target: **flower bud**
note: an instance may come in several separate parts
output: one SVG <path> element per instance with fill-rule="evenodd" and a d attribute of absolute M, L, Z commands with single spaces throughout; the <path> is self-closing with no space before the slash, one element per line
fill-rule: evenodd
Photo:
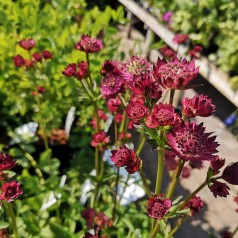
<path fill-rule="evenodd" d="M 238 162 L 234 163 L 232 163 L 227 166 L 224 170 L 222 174 L 222 178 L 227 182 L 234 185 L 238 185 Z"/>

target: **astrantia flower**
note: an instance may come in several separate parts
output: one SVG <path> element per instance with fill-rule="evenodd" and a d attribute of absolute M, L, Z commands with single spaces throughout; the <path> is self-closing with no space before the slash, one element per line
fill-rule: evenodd
<path fill-rule="evenodd" d="M 171 18 L 173 14 L 171 11 L 168 11 L 164 13 L 162 17 L 163 21 L 168 22 L 172 21 L 171 20 Z"/>
<path fill-rule="evenodd" d="M 100 88 L 101 92 L 105 98 L 113 98 L 115 97 L 120 93 L 124 91 L 124 82 L 121 77 L 120 75 L 116 74 L 107 74 L 103 79 Z"/>
<path fill-rule="evenodd" d="M 0 196 L 0 200 L 4 200 L 8 202 L 11 202 L 18 198 L 23 192 L 20 188 L 20 183 L 19 183 L 15 181 L 10 181 L 12 182 L 7 182 L 2 185 L 1 192 L 2 192 Z"/>
<path fill-rule="evenodd" d="M 133 80 L 129 81 L 128 86 L 132 92 L 133 94 L 137 94 L 142 95 L 146 97 L 152 98 L 158 100 L 162 95 L 162 90 L 160 86 L 156 80 L 155 82 L 155 80 L 151 74 L 149 74 L 140 78 L 139 76 L 136 80 Z"/>
<path fill-rule="evenodd" d="M 210 160 L 215 157 L 213 154 L 217 152 L 216 148 L 220 145 L 216 142 L 215 143 L 216 136 L 209 137 L 212 133 L 205 133 L 205 127 L 203 127 L 203 123 L 197 125 L 193 122 L 185 122 L 174 128 L 170 130 L 167 136 L 168 144 L 171 148 L 178 157 L 184 160 Z"/>
<path fill-rule="evenodd" d="M 25 59 L 24 62 L 24 66 L 25 64 L 26 69 L 28 69 L 32 68 L 35 64 L 36 62 L 33 60 L 29 60 Z"/>
<path fill-rule="evenodd" d="M 21 67 L 25 65 L 25 61 L 23 57 L 22 56 L 18 54 L 19 55 L 14 56 L 13 59 L 14 63 L 16 67 Z"/>
<path fill-rule="evenodd" d="M 75 64 L 69 64 L 62 73 L 67 77 L 72 77 L 76 76 L 77 70 L 77 65 Z"/>
<path fill-rule="evenodd" d="M 26 40 L 21 40 L 19 43 L 20 47 L 21 47 L 26 50 L 32 50 L 30 49 L 34 48 L 35 44 L 35 41 L 32 39 L 24 39 Z"/>
<path fill-rule="evenodd" d="M 150 63 L 145 59 L 141 57 L 137 56 L 131 56 L 133 57 L 122 64 L 122 74 L 125 79 L 129 81 L 134 80 L 132 81 L 139 80 L 143 77 L 149 74 L 151 74 L 152 70 L 152 64 Z"/>
<path fill-rule="evenodd" d="M 214 173 L 215 174 L 219 173 L 219 169 L 220 169 L 224 166 L 225 162 L 225 159 L 223 159 L 218 156 L 217 156 L 210 161 L 210 166 Z"/>
<path fill-rule="evenodd" d="M 42 57 L 41 53 L 38 53 L 36 52 L 32 54 L 33 57 L 36 61 L 41 62 L 42 61 Z"/>
<path fill-rule="evenodd" d="M 161 52 L 163 56 L 169 58 L 169 59 L 175 56 L 176 55 L 175 51 L 168 47 L 169 46 L 165 46 L 161 48 L 160 47 L 160 52 Z"/>
<path fill-rule="evenodd" d="M 120 64 L 114 61 L 106 60 L 108 61 L 105 61 L 103 65 L 101 71 L 100 69 L 100 74 L 104 76 L 106 76 L 108 74 L 112 73 L 116 74 L 118 73 L 119 75 L 120 71 L 118 68 L 119 65 Z"/>
<path fill-rule="evenodd" d="M 148 200 L 148 210 L 147 208 L 148 216 L 150 217 L 161 220 L 169 211 L 169 210 L 172 205 L 172 201 L 169 199 L 164 199 L 160 197 L 153 197 Z"/>
<path fill-rule="evenodd" d="M 215 197 L 219 196 L 220 197 L 227 197 L 228 194 L 229 196 L 229 191 L 227 191 L 231 189 L 225 184 L 227 183 L 223 183 L 218 181 L 214 181 L 212 184 L 212 185 L 209 186 L 210 191 L 212 192 Z"/>
<path fill-rule="evenodd" d="M 228 231 L 230 230 L 225 230 L 221 232 L 220 231 L 221 238 L 233 238 L 234 237 L 232 233 L 233 232 Z"/>
<path fill-rule="evenodd" d="M 212 115 L 215 111 L 215 106 L 216 105 L 212 104 L 212 100 L 207 96 L 205 96 L 202 94 L 200 95 L 196 95 L 192 98 L 184 98 L 182 101 L 182 112 L 186 117 L 191 118 L 198 116 L 204 117 L 208 117 Z"/>
<path fill-rule="evenodd" d="M 146 125 L 147 126 L 151 128 L 155 128 L 159 126 L 171 126 L 178 122 L 178 117 L 173 106 L 169 104 L 165 104 L 159 103 L 160 104 L 156 104 L 153 108 L 150 116 L 148 117 L 147 118 L 145 123 Z"/>
<path fill-rule="evenodd" d="M 15 160 L 9 155 L 8 154 L 0 153 L 0 173 L 5 170 L 9 170 L 13 168 L 17 165 Z"/>
<path fill-rule="evenodd" d="M 139 101 L 133 101 L 131 100 L 126 108 L 126 112 L 129 118 L 133 120 L 139 120 L 145 118 L 148 112 L 148 110 L 146 106 L 145 106 L 143 101 L 137 100 Z"/>
<path fill-rule="evenodd" d="M 185 34 L 179 33 L 180 34 L 176 34 L 173 39 L 173 43 L 174 42 L 178 44 L 182 44 L 186 42 L 189 38 L 189 36 Z"/>
<path fill-rule="evenodd" d="M 45 93 L 46 89 L 44 87 L 38 86 L 37 85 L 37 89 L 38 93 L 43 94 Z"/>
<path fill-rule="evenodd" d="M 53 55 L 50 51 L 46 50 L 43 50 L 42 52 L 42 56 L 45 60 L 50 59 L 54 56 Z"/>
<path fill-rule="evenodd" d="M 234 162 L 236 163 L 232 163 L 227 166 L 224 170 L 222 174 L 222 179 L 223 179 L 230 184 L 237 185 L 238 185 L 238 162 Z"/>
<path fill-rule="evenodd" d="M 96 38 L 93 38 L 87 35 L 82 35 L 80 40 L 75 46 L 76 49 L 82 51 L 86 52 L 87 53 L 95 53 L 99 51 L 103 48 L 103 45 L 101 40 Z"/>
<path fill-rule="evenodd" d="M 128 173 L 132 174 L 136 172 L 140 169 L 140 159 L 135 153 L 133 150 L 129 149 L 124 145 L 117 150 L 112 150 L 111 152 L 112 154 L 110 158 L 112 162 L 114 162 L 117 167 L 127 167 L 124 169 L 126 169 Z"/>
<path fill-rule="evenodd" d="M 204 204 L 204 203 L 199 196 L 194 196 L 196 197 L 191 198 L 186 205 L 189 209 L 190 207 L 191 215 L 193 216 L 199 213 L 202 208 L 203 208 Z"/>
<path fill-rule="evenodd" d="M 95 133 L 97 134 L 92 135 L 92 138 L 91 145 L 94 147 L 100 146 L 98 145 L 104 146 L 109 143 L 109 135 L 108 137 L 104 131 L 100 131 L 100 132 Z"/>
<path fill-rule="evenodd" d="M 159 57 L 156 66 L 155 64 L 154 71 L 154 75 L 155 77 L 158 81 L 161 86 L 166 89 L 183 89 L 187 88 L 188 84 L 198 75 L 199 69 L 199 67 L 195 68 L 195 61 L 187 62 L 186 58 L 181 61 L 179 61 L 177 57 L 173 57 L 173 59 L 169 62 L 168 62 L 164 59 L 161 60 Z"/>
<path fill-rule="evenodd" d="M 107 104 L 108 111 L 112 113 L 114 113 L 120 106 L 122 104 L 119 98 L 117 97 L 115 98 L 109 98 L 106 104 Z"/>
<path fill-rule="evenodd" d="M 69 64 L 62 73 L 67 77 L 74 77 L 78 79 L 79 80 L 81 80 L 87 76 L 88 72 L 88 66 L 87 62 L 81 61 L 80 63 L 76 64 Z"/>

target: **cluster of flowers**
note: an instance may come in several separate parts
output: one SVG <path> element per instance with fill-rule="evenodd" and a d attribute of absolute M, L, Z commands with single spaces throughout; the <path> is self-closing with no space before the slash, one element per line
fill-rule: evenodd
<path fill-rule="evenodd" d="M 214 178 L 214 177 L 224 165 L 224 161 L 216 155 L 219 144 L 216 141 L 216 136 L 211 136 L 212 133 L 206 133 L 203 123 L 197 124 L 191 120 L 197 116 L 206 117 L 210 116 L 215 112 L 215 107 L 209 97 L 202 94 L 189 98 L 184 98 L 181 103 L 182 107 L 181 112 L 177 112 L 172 104 L 172 100 L 168 103 L 159 102 L 163 94 L 163 90 L 171 90 L 170 100 L 176 90 L 181 90 L 192 88 L 192 82 L 198 74 L 199 68 L 195 68 L 195 61 L 188 62 L 186 59 L 180 60 L 174 55 L 170 61 L 158 58 L 157 64 L 153 65 L 144 58 L 138 56 L 134 56 L 125 62 L 119 62 L 107 60 L 104 64 L 100 72 L 103 77 L 100 85 L 100 89 L 107 106 L 109 112 L 113 115 L 116 122 L 120 122 L 123 118 L 122 111 L 124 106 L 129 120 L 128 127 L 135 126 L 140 128 L 151 137 L 157 141 L 159 146 L 169 153 L 168 150 L 176 156 L 185 162 L 189 162 L 191 168 L 201 168 L 204 160 L 210 161 L 211 165 L 207 182 L 208 186 L 216 198 L 217 196 L 226 197 L 229 193 L 227 184 L 217 181 L 220 178 L 231 184 L 238 184 L 237 174 L 238 168 L 238 163 L 234 163 L 226 167 L 220 177 Z M 125 167 L 128 173 L 133 174 L 141 169 L 141 161 L 136 153 L 123 144 L 120 148 L 112 151 L 111 159 L 117 167 Z M 170 198 L 163 198 L 163 196 L 155 195 L 148 200 L 148 216 L 158 219 L 162 219 L 168 212 L 172 204 Z M 75 48 L 85 52 L 86 54 L 98 52 L 102 48 L 102 44 L 99 39 L 86 36 L 82 36 L 81 40 L 76 44 Z M 110 139 L 101 128 L 96 128 L 96 123 L 97 117 L 93 118 L 92 124 L 98 131 L 93 137 L 91 145 L 103 149 Z M 74 77 L 81 80 L 87 76 L 86 73 L 79 77 L 77 72 L 85 72 L 83 64 L 69 64 L 62 73 L 68 77 Z M 184 205 L 191 209 L 191 215 L 198 213 L 204 205 L 200 197 L 194 196 Z M 103 111 L 97 111 L 97 115 L 100 119 L 105 121 L 107 117 Z M 188 38 L 181 35 L 176 40 L 179 45 Z M 157 139 L 158 135 L 163 135 L 162 142 Z M 159 131 L 163 133 L 156 133 Z"/>
<path fill-rule="evenodd" d="M 42 62 L 43 60 L 47 60 L 52 58 L 53 56 L 51 52 L 47 50 L 43 50 L 42 52 L 36 52 L 31 55 L 31 59 L 25 59 L 19 54 L 13 57 L 13 61 L 14 61 L 16 67 L 21 67 L 25 66 L 27 70 L 28 69 L 31 68 L 38 62 Z M 19 42 L 19 46 L 24 49 L 30 52 L 35 46 L 35 44 L 36 44 L 34 39 L 24 39 Z"/>
<path fill-rule="evenodd" d="M 33 68 L 36 64 L 37 62 L 41 63 L 44 61 L 51 59 L 53 56 L 53 55 L 50 51 L 46 50 L 44 50 L 41 52 L 36 52 L 31 54 L 31 50 L 35 47 L 36 44 L 34 39 L 24 39 L 19 42 L 19 46 L 30 53 L 30 59 L 26 59 L 24 58 L 19 54 L 18 54 L 12 58 L 16 67 L 25 67 L 26 70 Z M 39 93 L 40 94 L 44 94 L 46 90 L 44 87 L 37 85 L 35 91 L 32 91 L 32 95 L 35 96 Z"/>
<path fill-rule="evenodd" d="M 85 234 L 84 238 L 99 238 L 99 235 L 98 235 L 102 229 L 105 229 L 110 227 L 113 226 L 113 221 L 108 218 L 105 214 L 104 212 L 98 212 L 95 210 L 91 208 L 87 208 L 82 212 L 82 216 L 85 220 L 86 221 L 87 229 L 94 229 L 94 231 L 96 231 L 94 235 L 88 232 Z M 105 236 L 100 236 L 100 238 L 108 238 Z"/>
<path fill-rule="evenodd" d="M 3 181 L 3 184 L 1 188 L 0 195 L 0 201 L 12 202 L 13 201 L 19 197 L 23 192 L 20 188 L 20 183 L 14 180 L 12 181 L 8 181 L 8 174 L 7 170 L 11 170 L 12 169 L 17 165 L 15 160 L 9 155 L 4 153 L 0 153 L 0 181 Z"/>

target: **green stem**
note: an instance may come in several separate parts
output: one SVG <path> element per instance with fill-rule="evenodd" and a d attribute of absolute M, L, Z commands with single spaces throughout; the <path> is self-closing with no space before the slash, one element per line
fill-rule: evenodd
<path fill-rule="evenodd" d="M 175 89 L 171 89 L 170 92 L 169 104 L 173 105 L 173 100 L 175 92 Z"/>
<path fill-rule="evenodd" d="M 158 164 L 157 173 L 156 184 L 155 193 L 156 195 L 160 195 L 161 188 L 162 182 L 163 172 L 164 156 L 164 152 L 162 148 L 159 148 L 158 153 Z"/>
<path fill-rule="evenodd" d="M 238 230 L 238 224 L 232 233 L 232 237 L 234 237 Z"/>
<path fill-rule="evenodd" d="M 150 189 L 146 180 L 146 178 L 142 170 L 140 168 L 139 172 L 144 186 L 145 190 L 147 194 L 150 198 L 152 197 L 152 193 L 151 193 Z"/>
<path fill-rule="evenodd" d="M 182 170 L 184 165 L 185 161 L 181 159 L 179 159 L 179 162 L 175 172 L 173 175 L 171 183 L 170 183 L 167 195 L 167 198 L 171 198 L 173 194 L 175 187 L 178 181 Z"/>
<path fill-rule="evenodd" d="M 88 76 L 89 80 L 90 84 L 89 82 L 91 89 L 92 93 L 93 91 L 93 83 L 91 75 L 90 64 L 89 55 L 90 54 L 86 53 L 86 58 L 88 66 Z"/>
<path fill-rule="evenodd" d="M 150 233 L 150 238 L 155 238 L 157 233 L 158 233 L 160 227 L 160 223 L 161 222 L 157 221 L 156 225 L 155 225 L 153 230 L 151 234 Z"/>
<path fill-rule="evenodd" d="M 18 232 L 18 230 L 16 222 L 16 218 L 11 204 L 4 201 L 3 200 L 3 205 L 7 214 L 7 215 L 11 220 L 11 225 L 13 230 L 14 236 L 14 238 L 18 238 L 19 237 Z"/>
<path fill-rule="evenodd" d="M 117 199 L 118 189 L 119 181 L 119 177 L 120 169 L 118 166 L 117 170 L 116 179 L 116 186 L 115 184 L 116 188 L 114 200 L 113 215 L 113 221 L 115 218 L 116 212 L 117 202 L 118 204 Z"/>
<path fill-rule="evenodd" d="M 142 134 L 141 139 L 139 143 L 136 151 L 136 155 L 139 155 L 141 152 L 145 143 L 146 139 L 146 138 L 144 134 Z"/>
<path fill-rule="evenodd" d="M 201 190 L 207 185 L 207 181 L 205 180 L 200 186 L 185 199 L 181 204 L 177 205 L 177 207 L 173 208 L 175 209 L 171 211 L 170 214 L 171 216 L 178 211 L 184 207 L 188 202 L 191 198 L 192 198 Z"/>
<path fill-rule="evenodd" d="M 85 85 L 83 80 L 79 80 L 84 90 L 87 94 L 89 97 L 90 98 L 93 100 L 93 96 L 86 86 Z"/>
<path fill-rule="evenodd" d="M 174 228 L 173 229 L 170 233 L 169 232 L 168 238 L 171 238 L 180 227 L 186 218 L 188 216 L 183 215 L 185 216 L 183 216 L 177 220 L 177 221 Z"/>
<path fill-rule="evenodd" d="M 45 181 L 42 173 L 40 169 L 37 165 L 37 163 L 33 157 L 28 153 L 25 153 L 25 157 L 29 160 L 32 166 L 35 170 L 36 173 L 40 179 L 40 182 L 43 186 L 45 183 Z"/>

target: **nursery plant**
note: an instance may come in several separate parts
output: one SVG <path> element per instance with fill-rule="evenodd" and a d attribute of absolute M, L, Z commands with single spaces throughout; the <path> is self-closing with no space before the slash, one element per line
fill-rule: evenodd
<path fill-rule="evenodd" d="M 112 37 L 116 30 L 109 27 L 103 30 L 96 28 L 97 22 L 101 27 L 107 17 L 108 22 L 118 18 L 122 19 L 121 10 L 111 10 L 106 7 L 104 14 L 96 8 L 85 14 L 80 26 L 85 29 L 95 21 L 93 27 L 82 32 L 79 39 L 67 47 L 68 53 L 62 48 L 35 48 L 39 39 L 35 40 L 31 35 L 18 41 L 19 52 L 11 56 L 12 65 L 9 70 L 15 75 L 23 75 L 27 89 L 32 94 L 26 109 L 32 122 L 37 122 L 38 129 L 24 137 L 18 130 L 9 133 L 12 138 L 9 143 L 2 144 L 0 156 L 0 212 L 1 216 L 0 233 L 3 237 L 82 237 L 86 238 L 125 237 L 173 237 L 186 218 L 198 214 L 205 204 L 198 193 L 207 186 L 216 199 L 229 196 L 229 186 L 238 184 L 238 162 L 225 166 L 225 159 L 219 157 L 218 151 L 219 145 L 213 132 L 209 132 L 203 124 L 196 124 L 196 117 L 209 117 L 214 113 L 215 109 L 212 99 L 203 94 L 181 99 L 181 111 L 175 106 L 174 94 L 179 90 L 187 90 L 202 85 L 194 85 L 193 81 L 199 73 L 199 68 L 195 66 L 195 60 L 180 59 L 175 55 L 169 60 L 159 58 L 154 65 L 146 59 L 136 55 L 124 60 L 119 51 L 117 42 Z M 191 168 L 201 168 L 202 162 L 210 164 L 203 183 L 198 185 L 187 197 L 175 196 L 174 191 L 182 176 L 186 176 Z M 157 176 L 154 189 L 150 184 L 143 167 L 141 152 L 147 142 L 158 154 Z M 65 107 L 75 106 L 76 113 L 69 112 L 71 124 L 71 132 L 55 127 L 60 125 L 60 120 L 53 120 L 65 116 Z M 61 95 L 61 89 L 57 84 L 62 80 L 69 89 L 68 95 Z M 168 168 L 170 177 L 166 188 L 162 187 L 162 181 Z M 226 232 L 227 236 L 234 237 L 238 228 L 231 232 Z M 56 76 L 56 81 L 54 85 L 50 79 Z M 26 93 L 24 86 L 18 91 Z M 52 89 L 59 97 L 53 97 Z M 63 150 L 55 156 L 62 145 Z M 129 189 L 135 191 L 128 196 Z M 138 140 L 133 139 L 133 135 L 137 136 Z M 7 120 L 3 125 L 9 125 Z M 34 105 L 35 111 L 30 109 Z"/>

